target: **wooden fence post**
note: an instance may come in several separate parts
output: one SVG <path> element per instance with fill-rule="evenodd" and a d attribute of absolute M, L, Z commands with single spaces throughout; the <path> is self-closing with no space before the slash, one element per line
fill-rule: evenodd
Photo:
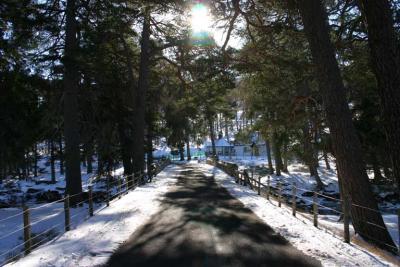
<path fill-rule="evenodd" d="M 344 201 L 343 204 L 344 222 L 344 240 L 346 243 L 350 243 L 350 229 L 349 231 L 350 217 L 351 201 L 349 196 L 345 196 L 343 200 Z"/>
<path fill-rule="evenodd" d="M 64 206 L 65 222 L 65 230 L 66 232 L 70 230 L 70 211 L 69 198 L 70 198 L 68 194 L 67 194 L 64 200 Z"/>
<path fill-rule="evenodd" d="M 29 254 L 31 251 L 31 232 L 30 219 L 30 215 L 29 208 L 25 205 L 23 205 L 23 214 L 24 232 L 24 247 L 25 255 Z"/>
<path fill-rule="evenodd" d="M 261 176 L 259 176 L 258 179 L 258 195 L 261 195 Z"/>
<path fill-rule="evenodd" d="M 93 196 L 92 187 L 90 184 L 89 189 L 89 197 L 88 195 L 89 199 L 88 199 L 89 201 L 89 215 L 92 216 L 93 216 Z"/>
<path fill-rule="evenodd" d="M 296 184 L 297 183 L 293 182 L 292 193 L 292 214 L 295 218 L 296 216 L 296 210 L 297 206 L 296 199 Z"/>
<path fill-rule="evenodd" d="M 270 177 L 268 174 L 267 181 L 267 192 L 266 196 L 267 200 L 269 200 L 270 192 Z"/>
<path fill-rule="evenodd" d="M 280 180 L 278 183 L 278 206 L 281 207 L 282 197 L 282 186 Z"/>
<path fill-rule="evenodd" d="M 317 192 L 314 191 L 313 198 L 313 222 L 315 227 L 318 227 L 318 213 L 317 196 Z"/>

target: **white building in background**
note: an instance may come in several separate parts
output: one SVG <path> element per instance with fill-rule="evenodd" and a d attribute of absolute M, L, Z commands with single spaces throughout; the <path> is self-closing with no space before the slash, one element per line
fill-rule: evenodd
<path fill-rule="evenodd" d="M 230 144 L 225 138 L 222 138 L 215 140 L 215 146 L 217 155 L 222 156 L 228 156 L 234 154 L 234 145 Z M 212 154 L 212 145 L 211 141 L 206 141 L 204 146 L 206 154 Z"/>
<path fill-rule="evenodd" d="M 230 142 L 224 138 L 220 138 L 215 141 L 216 152 L 218 156 L 226 156 L 234 158 L 237 157 L 266 157 L 267 153 L 265 141 L 259 139 L 251 144 L 242 144 L 235 142 Z M 212 145 L 210 140 L 207 140 L 204 145 L 205 151 L 208 155 L 212 154 Z"/>

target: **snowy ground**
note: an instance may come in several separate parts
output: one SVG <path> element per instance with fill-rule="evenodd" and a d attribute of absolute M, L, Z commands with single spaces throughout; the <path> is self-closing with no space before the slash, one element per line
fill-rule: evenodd
<path fill-rule="evenodd" d="M 16 262 L 12 263 L 6 266 L 19 266 L 23 267 L 32 266 L 63 266 L 67 267 L 88 266 L 94 266 L 104 264 L 112 252 L 124 241 L 131 235 L 131 233 L 158 211 L 162 195 L 169 190 L 169 187 L 175 184 L 176 178 L 171 174 L 175 171 L 175 166 L 168 166 L 164 171 L 157 175 L 153 182 L 137 188 L 121 198 L 111 202 L 110 206 L 99 210 L 95 216 L 83 222 L 74 225 L 72 230 L 49 242 L 45 245 L 33 251 L 32 253 Z"/>
<path fill-rule="evenodd" d="M 298 188 L 296 195 L 298 200 L 302 200 L 302 204 L 298 202 L 298 208 L 302 205 L 307 210 L 311 210 L 312 200 L 313 202 L 312 194 L 307 195 L 307 193 L 312 193 L 316 185 L 315 179 L 309 175 L 308 169 L 303 163 L 291 163 L 288 167 L 289 173 L 282 173 L 281 176 L 271 175 L 271 186 L 277 187 L 278 182 L 283 184 L 282 192 L 288 196 L 291 201 L 292 185 L 294 182 Z M 341 210 L 341 205 L 339 201 L 322 197 L 318 197 L 318 202 L 321 206 L 319 208 L 319 213 L 324 215 L 320 215 L 319 219 L 325 227 L 334 232 L 338 233 L 343 231 L 343 223 L 338 221 Z M 386 225 L 395 243 L 399 246 L 399 240 L 398 219 L 396 212 L 400 207 L 400 203 L 382 202 L 378 204 Z M 339 191 L 337 175 L 334 169 L 335 166 L 333 161 L 330 162 L 331 170 L 326 169 L 325 162 L 321 160 L 318 170 L 321 180 L 326 185 L 324 194 L 328 194 L 332 197 L 339 198 Z M 240 157 L 236 158 L 222 157 L 221 160 L 238 164 L 240 169 L 251 169 L 255 166 L 266 166 L 266 157 Z M 269 176 L 261 172 L 261 182 L 266 185 Z M 259 174 L 256 169 L 255 178 Z M 305 216 L 311 217 L 306 214 Z"/>
<path fill-rule="evenodd" d="M 247 187 L 237 185 L 232 178 L 220 170 L 207 164 L 200 164 L 201 169 L 209 175 L 214 173 L 217 183 L 226 188 L 230 193 L 241 201 L 244 205 L 253 210 L 258 216 L 300 250 L 307 254 L 320 260 L 324 266 L 397 266 L 399 258 L 384 259 L 357 245 L 344 243 L 340 237 L 336 237 L 329 233 L 323 230 L 315 228 L 310 221 L 305 219 L 292 217 L 290 209 L 284 208 L 278 208 L 275 202 L 271 201 L 267 201 L 264 197 L 259 196 Z"/>

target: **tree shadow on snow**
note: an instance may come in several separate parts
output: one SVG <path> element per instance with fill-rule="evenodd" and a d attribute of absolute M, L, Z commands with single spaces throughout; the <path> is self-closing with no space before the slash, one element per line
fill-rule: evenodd
<path fill-rule="evenodd" d="M 224 188 L 218 187 L 213 178 L 193 169 L 185 169 L 179 176 L 174 190 L 166 194 L 159 213 L 155 214 L 150 220 L 133 234 L 112 256 L 106 266 L 300 266 L 320 266 L 320 263 L 313 259 L 304 255 L 289 244 L 284 238 L 277 234 L 239 201 L 231 196 Z"/>

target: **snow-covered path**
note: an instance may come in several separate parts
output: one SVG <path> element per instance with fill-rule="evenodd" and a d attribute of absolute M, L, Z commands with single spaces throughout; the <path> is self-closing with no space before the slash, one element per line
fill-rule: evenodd
<path fill-rule="evenodd" d="M 139 266 L 150 267 L 172 266 L 177 267 L 194 267 L 198 266 L 215 267 L 279 266 L 316 267 L 322 266 L 319 262 L 296 249 L 257 217 L 253 212 L 232 196 L 223 188 L 216 184 L 214 177 L 203 172 L 197 163 L 187 163 L 181 167 L 181 172 L 175 187 L 165 195 L 162 205 L 162 209 L 136 231 L 112 256 L 106 266 L 111 267 Z"/>
<path fill-rule="evenodd" d="M 176 183 L 175 170 L 178 166 L 170 165 L 154 179 L 152 183 L 137 188 L 121 198 L 111 202 L 110 207 L 104 208 L 93 217 L 78 226 L 74 229 L 62 235 L 62 236 L 35 250 L 28 256 L 6 266 L 18 266 L 25 267 L 42 266 L 73 267 L 94 266 L 104 264 L 113 251 L 123 242 L 142 224 L 158 211 L 160 206 L 160 201 L 169 188 Z"/>

